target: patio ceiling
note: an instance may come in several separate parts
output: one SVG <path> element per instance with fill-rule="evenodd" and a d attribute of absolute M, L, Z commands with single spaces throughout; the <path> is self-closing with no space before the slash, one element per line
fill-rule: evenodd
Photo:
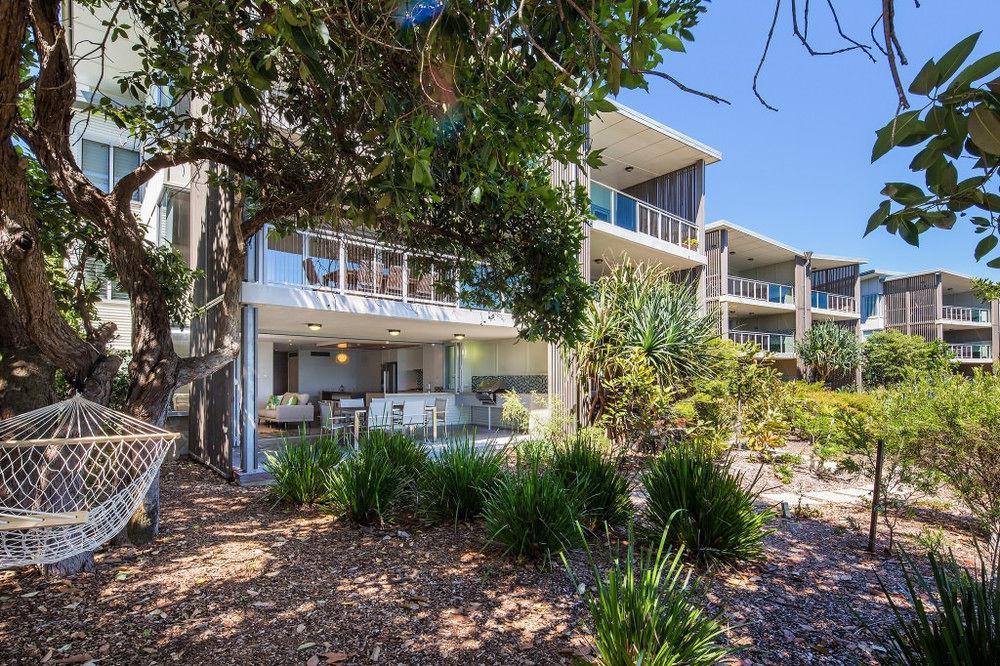
<path fill-rule="evenodd" d="M 258 306 L 258 329 L 262 335 L 273 336 L 277 339 L 294 339 L 297 343 L 319 345 L 348 341 L 395 345 L 452 342 L 455 334 L 465 335 L 467 340 L 498 340 L 515 338 L 518 332 L 508 324 L 492 325 L 488 322 L 479 324 L 379 316 L 347 312 L 312 310 L 292 307 L 270 306 Z M 317 331 L 310 330 L 307 324 L 318 324 L 322 327 Z M 389 329 L 401 331 L 398 336 L 390 336 Z"/>

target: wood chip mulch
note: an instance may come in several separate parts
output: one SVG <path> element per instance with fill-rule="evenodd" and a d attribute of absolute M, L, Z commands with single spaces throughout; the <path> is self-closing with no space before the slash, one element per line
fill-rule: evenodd
<path fill-rule="evenodd" d="M 164 466 L 162 481 L 162 532 L 149 547 L 109 549 L 97 555 L 97 571 L 66 580 L 47 580 L 33 569 L 0 572 L 0 664 L 308 664 L 567 664 L 592 657 L 585 605 L 561 565 L 546 570 L 532 564 L 515 564 L 485 549 L 482 525 L 434 528 L 359 529 L 318 511 L 273 509 L 263 489 L 228 485 L 197 464 L 182 462 Z M 858 630 L 864 624 L 878 632 L 892 617 L 875 577 L 879 574 L 897 593 L 903 590 L 896 560 L 863 553 L 864 536 L 837 517 L 819 516 L 775 522 L 763 562 L 714 572 L 702 600 L 710 610 L 723 609 L 729 642 L 740 649 L 735 664 L 869 663 L 878 650 L 874 636 Z M 585 553 L 573 553 L 570 562 L 580 575 L 588 568 Z"/>

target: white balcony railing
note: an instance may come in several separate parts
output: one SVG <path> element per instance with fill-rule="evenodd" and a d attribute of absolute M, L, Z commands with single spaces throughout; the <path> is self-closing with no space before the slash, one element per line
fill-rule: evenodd
<path fill-rule="evenodd" d="M 952 354 L 956 360 L 992 360 L 992 344 L 987 342 L 983 343 L 955 343 L 949 344 Z"/>
<path fill-rule="evenodd" d="M 434 265 L 429 272 L 418 273 L 410 268 L 411 253 L 395 248 L 376 244 L 361 238 L 314 231 L 297 231 L 283 237 L 277 238 L 269 227 L 262 236 L 264 245 L 262 274 L 264 282 L 327 291 L 441 305 L 457 305 L 456 295 L 460 290 L 458 282 Z M 446 289 L 443 285 L 453 285 L 453 289 Z"/>
<path fill-rule="evenodd" d="M 728 295 L 748 299 L 781 304 L 794 304 L 793 288 L 788 285 L 768 282 L 747 278 L 729 276 L 728 281 Z"/>
<path fill-rule="evenodd" d="M 811 302 L 813 308 L 839 311 L 853 313 L 857 313 L 856 302 L 854 296 L 848 296 L 817 290 L 811 291 Z"/>
<path fill-rule="evenodd" d="M 989 308 L 956 306 L 944 305 L 942 308 L 942 319 L 953 321 L 975 323 L 990 323 L 991 319 Z"/>
<path fill-rule="evenodd" d="M 636 232 L 690 250 L 698 250 L 699 236 L 697 225 L 679 216 L 649 204 L 629 195 L 595 181 L 591 181 L 590 193 L 592 214 L 597 219 L 630 231 Z"/>
<path fill-rule="evenodd" d="M 794 337 L 789 334 L 765 332 L 741 331 L 730 331 L 728 335 L 730 339 L 738 344 L 752 344 L 759 348 L 765 352 L 777 354 L 790 354 L 794 353 Z"/>

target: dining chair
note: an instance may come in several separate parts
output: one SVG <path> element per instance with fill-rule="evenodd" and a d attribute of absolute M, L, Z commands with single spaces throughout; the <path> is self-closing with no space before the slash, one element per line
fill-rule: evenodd
<path fill-rule="evenodd" d="M 370 261 L 364 260 L 359 262 L 356 274 L 356 289 L 359 291 L 369 292 L 373 293 L 377 291 L 376 286 L 376 271 Z"/>
<path fill-rule="evenodd" d="M 313 260 L 311 257 L 307 257 L 302 261 L 305 275 L 309 285 L 318 286 L 321 284 L 320 278 L 317 271 Z"/>
<path fill-rule="evenodd" d="M 388 275 L 386 279 L 385 290 L 386 293 L 392 295 L 402 296 L 403 292 L 403 270 L 402 266 L 394 266 L 396 265 L 390 267 Z"/>
<path fill-rule="evenodd" d="M 430 273 L 426 273 L 419 276 L 414 282 L 412 289 L 411 297 L 427 300 L 432 300 L 433 296 L 433 275 Z"/>

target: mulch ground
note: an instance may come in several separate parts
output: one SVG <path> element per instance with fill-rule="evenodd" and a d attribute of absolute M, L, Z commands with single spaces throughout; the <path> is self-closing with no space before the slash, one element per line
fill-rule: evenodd
<path fill-rule="evenodd" d="M 585 605 L 563 568 L 511 563 L 486 549 L 481 526 L 363 530 L 319 512 L 274 509 L 262 489 L 228 485 L 197 464 L 182 462 L 163 467 L 161 537 L 150 547 L 113 549 L 97 554 L 97 571 L 67 580 L 46 580 L 33 569 L 0 572 L 0 663 L 201 664 L 569 664 L 592 655 Z M 865 508 L 774 521 L 763 562 L 713 572 L 699 601 L 730 625 L 726 639 L 740 650 L 733 664 L 869 663 L 877 653 L 876 638 L 892 618 L 876 576 L 904 600 L 898 563 L 887 555 L 871 556 L 863 551 L 866 535 L 855 526 Z M 956 546 L 968 540 L 952 522 L 939 520 Z M 570 564 L 586 580 L 587 560 L 584 553 L 573 553 Z M 917 516 L 902 531 L 917 531 L 934 517 Z"/>

